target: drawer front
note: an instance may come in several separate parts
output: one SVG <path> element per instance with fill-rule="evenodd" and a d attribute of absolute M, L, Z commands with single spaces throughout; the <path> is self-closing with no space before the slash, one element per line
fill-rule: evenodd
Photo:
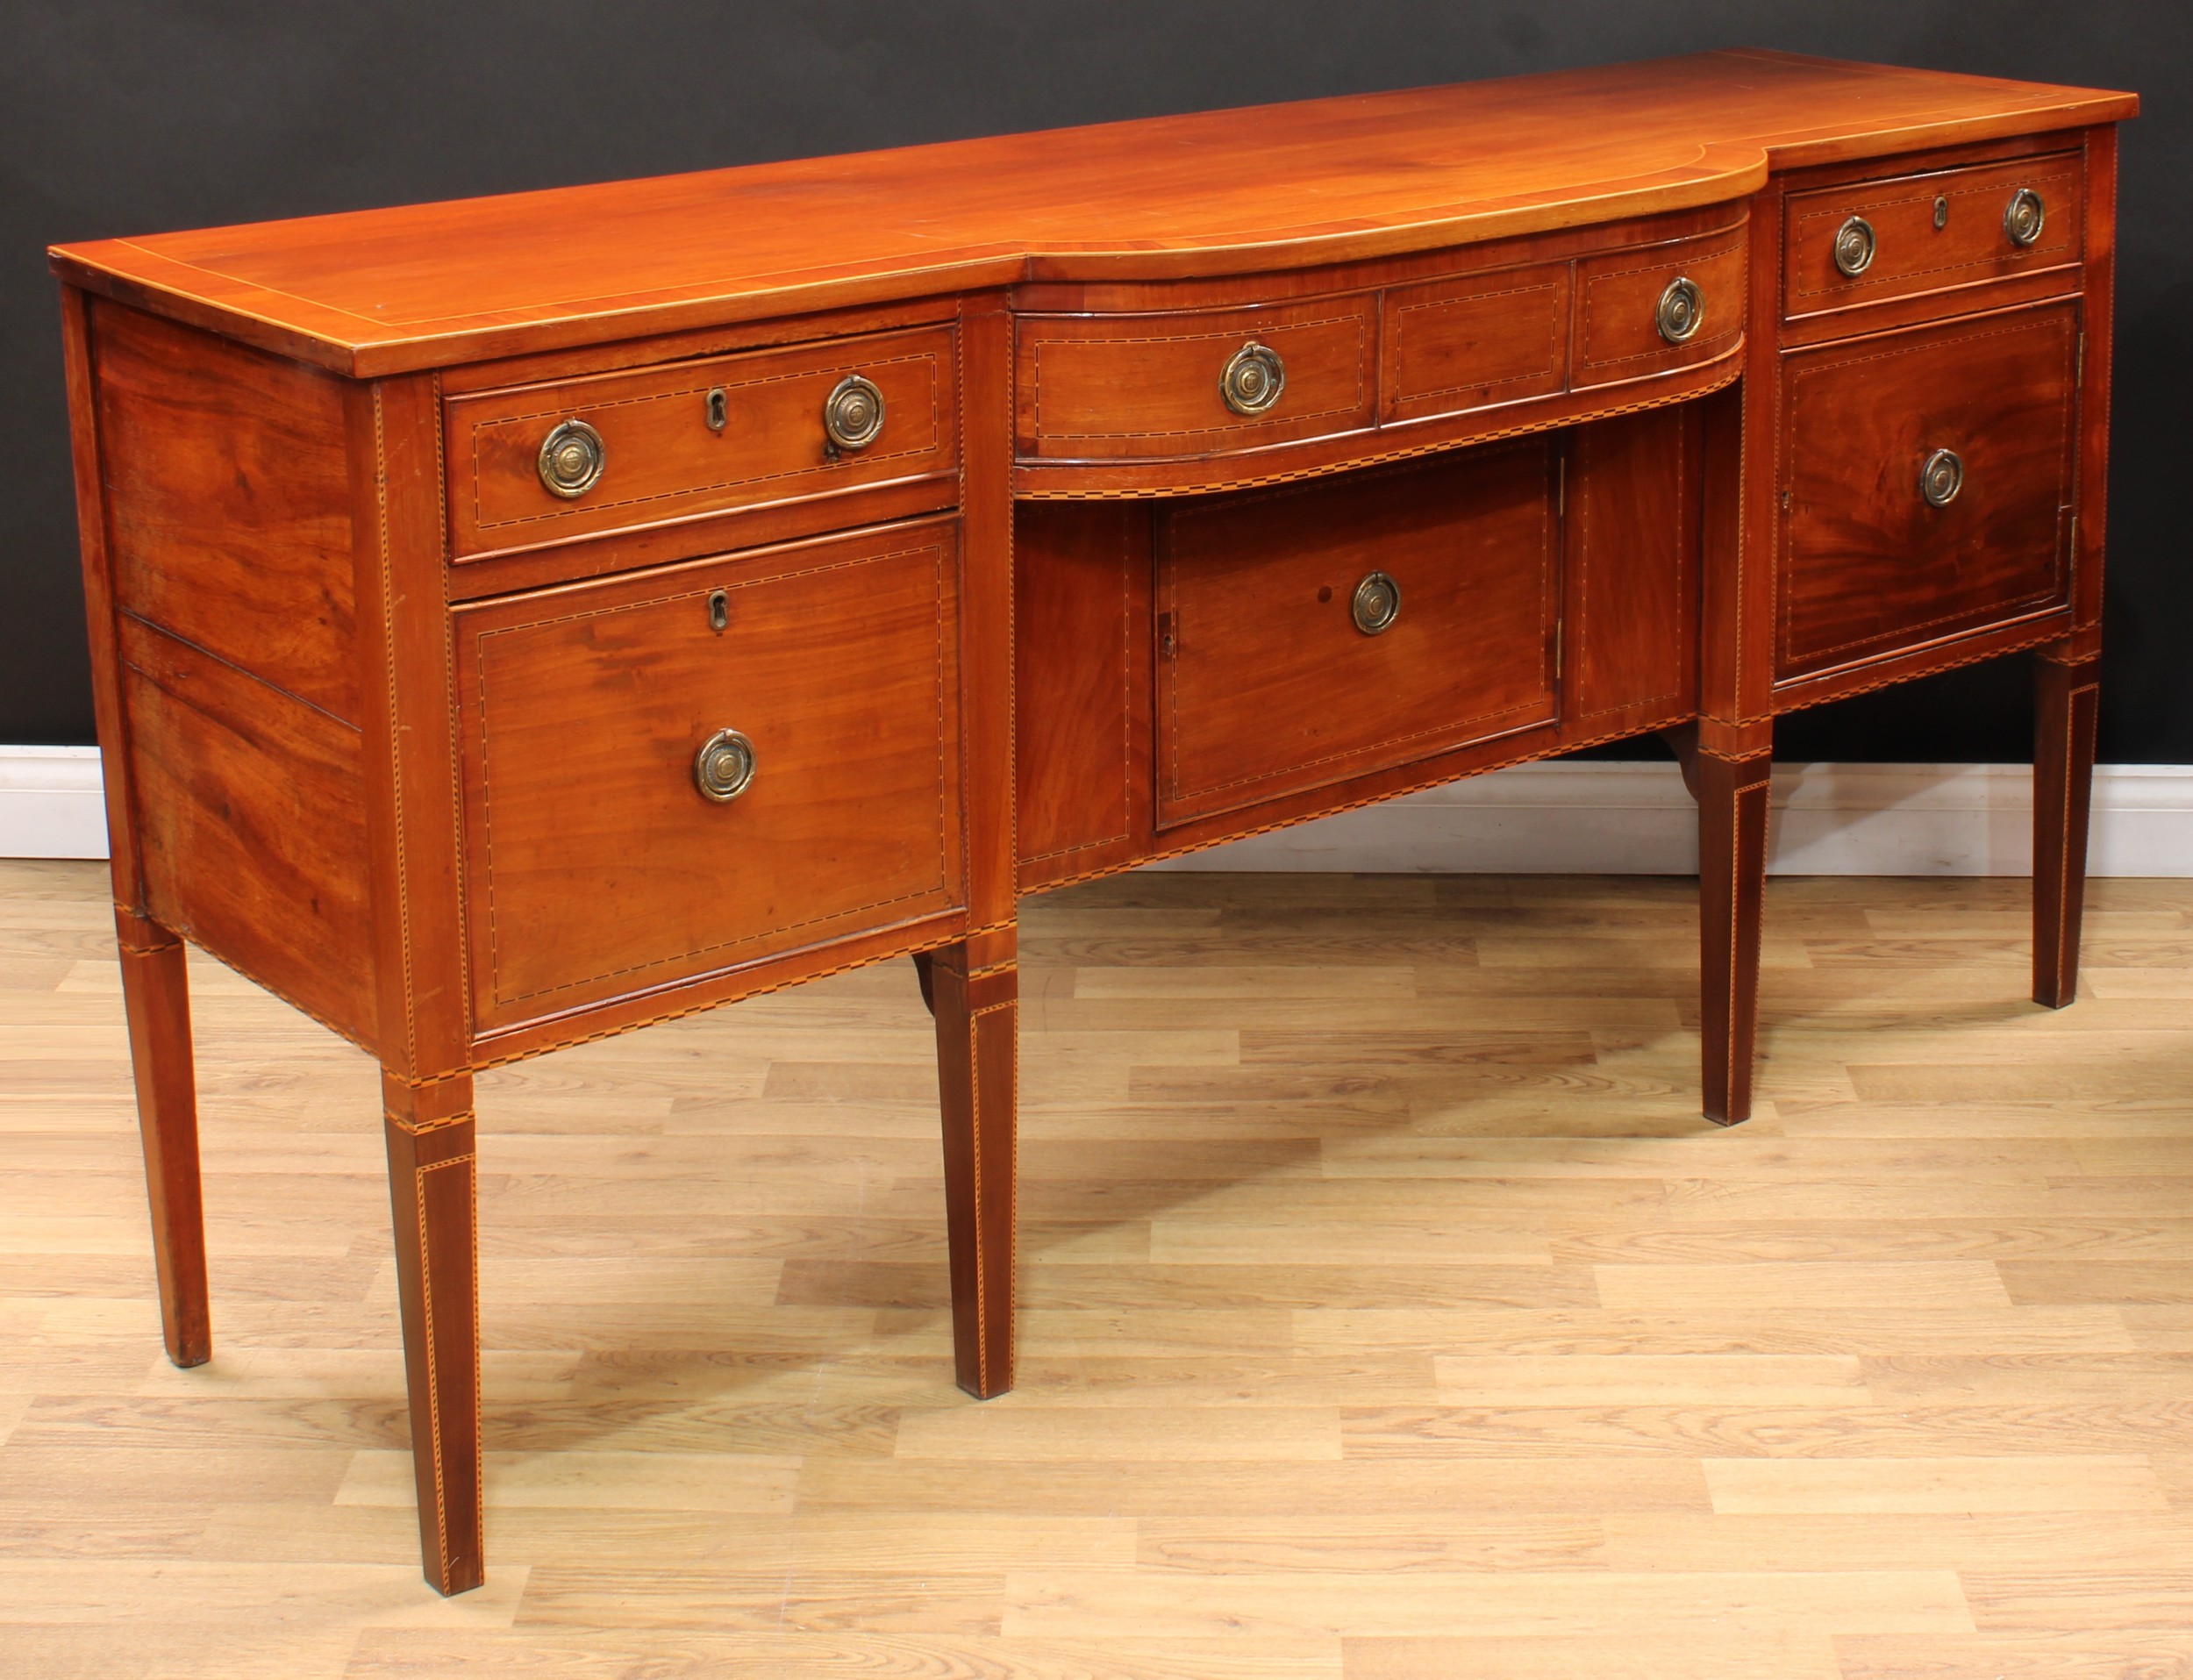
<path fill-rule="evenodd" d="M 1375 298 L 1361 296 L 1264 307 L 1108 317 L 1021 317 L 1017 325 L 1018 452 L 1024 459 L 1096 460 L 1210 455 L 1367 428 L 1375 422 Z M 1236 397 L 1260 397 L 1276 382 L 1278 394 L 1265 406 L 1230 405 L 1223 387 L 1230 367 L 1245 368 L 1261 347 L 1270 357 L 1262 385 L 1236 386 Z"/>
<path fill-rule="evenodd" d="M 2080 261 L 2082 255 L 2082 164 L 2078 154 L 2068 153 L 1854 183 L 1790 195 L 1785 203 L 1785 315 L 1794 317 L 1951 288 Z M 2016 243 L 2005 221 L 2014 197 L 2023 190 L 2037 195 L 2042 212 L 2038 234 L 2029 245 Z M 1844 261 L 1860 271 L 1847 274 L 1837 263 L 1839 235 L 1854 223 Z"/>
<path fill-rule="evenodd" d="M 1555 712 L 1554 651 L 1557 603 L 1552 443 L 1544 436 L 1371 473 L 1218 498 L 1166 512 L 1159 537 L 1158 818 L 1161 825 L 1187 820 L 1426 757 L 1454 747 L 1553 719 Z M 1389 628 L 1366 634 L 1354 615 L 1358 588 L 1375 571 L 1398 586 L 1399 607 Z"/>
<path fill-rule="evenodd" d="M 1584 260 L 1577 264 L 1575 331 L 1572 342 L 1570 385 L 1578 389 L 1620 382 L 1706 361 L 1731 351 L 1741 341 L 1747 306 L 1747 231 L 1741 224 L 1713 233 Z M 1684 336 L 1686 319 L 1677 311 L 1675 291 L 1685 281 L 1694 289 L 1695 323 Z"/>
<path fill-rule="evenodd" d="M 958 825 L 956 539 L 951 522 L 933 522 L 709 561 L 460 610 L 456 622 L 475 1006 L 482 1029 L 512 1024 L 946 910 L 963 902 Z M 752 782 L 725 804 L 703 796 L 696 758 L 720 731 L 737 731 L 752 747 Z M 736 744 L 718 758 L 719 772 L 736 769 Z"/>
<path fill-rule="evenodd" d="M 2059 608 L 2068 604 L 2079 306 L 2064 303 L 1790 354 L 1785 359 L 1784 531 L 1777 676 L 1787 681 Z M 1954 494 L 1941 506 L 1929 500 L 1926 468 L 1940 450 L 1956 458 Z M 1950 484 L 1944 462 L 1931 483 L 1937 497 Z"/>
<path fill-rule="evenodd" d="M 790 499 L 952 469 L 955 462 L 954 328 L 936 325 L 451 397 L 445 415 L 451 456 L 448 492 L 453 552 L 461 557 L 683 517 Z M 554 492 L 545 480 L 541 455 L 551 433 L 569 422 L 592 429 L 602 452 L 599 477 L 575 496 Z M 856 448 L 838 447 L 825 429 L 825 406 L 846 380 L 866 379 L 882 398 L 883 423 L 870 442 Z"/>
<path fill-rule="evenodd" d="M 1557 392 L 1564 386 L 1570 288 L 1569 265 L 1560 263 L 1394 289 L 1384 297 L 1383 418 L 1391 422 L 1427 418 Z"/>

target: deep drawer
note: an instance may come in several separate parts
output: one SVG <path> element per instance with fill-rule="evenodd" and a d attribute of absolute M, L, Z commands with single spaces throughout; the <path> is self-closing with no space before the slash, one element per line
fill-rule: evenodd
<path fill-rule="evenodd" d="M 2078 263 L 2082 257 L 2082 162 L 2077 153 L 2065 153 L 1847 184 L 1789 195 L 1785 210 L 1784 312 L 1791 318 L 1928 292 L 1945 291 L 2030 271 Z M 2038 230 L 2029 244 L 2017 242 L 2007 222 L 2013 198 L 2023 190 L 2035 194 L 2041 211 Z M 1839 238 L 1843 239 L 1842 266 L 1838 263 Z"/>
<path fill-rule="evenodd" d="M 1552 719 L 1555 711 L 1554 640 L 1559 604 L 1551 442 L 1541 437 L 1389 469 L 1211 500 L 1167 511 L 1158 536 L 1158 821 L 1174 824 L 1432 755 L 1447 748 Z M 1356 596 L 1375 572 L 1398 587 L 1399 608 L 1388 628 L 1366 632 L 1355 617 Z"/>
<path fill-rule="evenodd" d="M 1574 390 L 1601 386 L 1663 373 L 1721 356 L 1742 341 L 1747 306 L 1747 228 L 1741 223 L 1726 229 L 1650 247 L 1613 252 L 1577 262 L 1569 383 Z M 1694 313 L 1686 317 L 1677 304 L 1686 296 Z"/>
<path fill-rule="evenodd" d="M 962 902 L 958 797 L 955 525 L 932 521 L 699 562 L 461 609 L 456 626 L 473 986 L 478 1025 L 505 1026 L 946 910 Z M 703 795 L 696 755 L 724 730 L 751 744 L 752 781 L 725 804 Z"/>
<path fill-rule="evenodd" d="M 2068 603 L 2079 322 L 2078 304 L 2068 301 L 1793 353 L 1785 357 L 1783 389 L 1789 441 L 1781 487 L 1784 507 L 1777 674 L 1785 682 L 2060 608 Z"/>
<path fill-rule="evenodd" d="M 1216 455 L 1370 427 L 1375 420 L 1375 298 L 1362 295 L 1283 304 L 1166 313 L 1102 316 L 1022 316 L 1018 322 L 1018 452 L 1024 460 L 1096 460 Z M 1235 371 L 1234 402 L 1229 403 L 1225 387 L 1230 368 Z"/>
<path fill-rule="evenodd" d="M 451 454 L 448 496 L 453 553 L 461 557 L 679 518 L 808 497 L 953 468 L 955 460 L 954 329 L 935 325 L 449 397 L 445 418 Z M 598 475 L 574 495 L 551 490 L 542 456 L 553 433 L 569 424 L 590 429 L 601 452 Z M 866 380 L 882 397 L 883 421 L 870 442 L 840 448 L 826 432 L 825 407 L 848 380 Z M 593 446 L 581 435 L 574 463 L 582 468 Z"/>

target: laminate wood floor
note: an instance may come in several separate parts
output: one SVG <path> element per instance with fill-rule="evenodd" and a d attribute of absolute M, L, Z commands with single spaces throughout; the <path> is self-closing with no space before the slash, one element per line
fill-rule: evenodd
<path fill-rule="evenodd" d="M 1139 876 L 1026 905 L 1021 1387 L 980 1406 L 952 1389 L 931 1040 L 908 964 L 868 970 L 489 1075 L 481 1085 L 489 1576 L 482 1591 L 444 1603 L 418 1577 L 375 1077 L 362 1056 L 212 962 L 195 959 L 216 1357 L 188 1373 L 161 1357 L 103 865 L 1 863 L 0 888 L 0 1675 L 48 1680 L 1042 1676 L 1060 1680 L 1564 1680 L 2193 1676 L 2193 882 L 2096 883 L 2082 1000 L 2060 1015 L 2027 1003 L 2023 882 L 1777 880 L 1769 887 L 1760 1114 L 1730 1133 L 1697 1118 L 1693 885 L 1685 880 Z"/>

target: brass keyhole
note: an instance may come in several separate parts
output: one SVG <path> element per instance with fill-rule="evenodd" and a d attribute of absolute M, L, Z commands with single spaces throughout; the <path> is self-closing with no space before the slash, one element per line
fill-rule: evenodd
<path fill-rule="evenodd" d="M 720 635 L 727 627 L 729 614 L 727 591 L 718 589 L 708 596 L 708 615 L 711 629 Z"/>
<path fill-rule="evenodd" d="M 710 429 L 721 432 L 727 423 L 727 394 L 723 387 L 711 389 L 706 394 L 704 409 L 706 423 Z"/>

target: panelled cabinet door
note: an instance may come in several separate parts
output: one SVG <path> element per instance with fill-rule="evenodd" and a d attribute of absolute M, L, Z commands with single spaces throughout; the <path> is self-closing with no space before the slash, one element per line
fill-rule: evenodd
<path fill-rule="evenodd" d="M 1791 353 L 1784 359 L 1783 395 L 1788 442 L 1782 480 L 1783 527 L 1777 676 L 1787 682 L 2064 608 L 2068 598 L 2080 303 L 2075 299 Z"/>
<path fill-rule="evenodd" d="M 956 527 L 943 519 L 734 555 L 461 610 L 457 634 L 474 998 L 480 1026 L 491 1030 L 935 913 L 964 903 L 959 813 Z"/>
<path fill-rule="evenodd" d="M 1542 436 L 1392 469 L 1186 504 L 1162 515 L 1157 561 L 1159 824 L 1177 823 L 1432 756 L 1442 750 L 1550 721 L 1555 716 L 1554 638 L 1559 597 L 1553 440 Z"/>

